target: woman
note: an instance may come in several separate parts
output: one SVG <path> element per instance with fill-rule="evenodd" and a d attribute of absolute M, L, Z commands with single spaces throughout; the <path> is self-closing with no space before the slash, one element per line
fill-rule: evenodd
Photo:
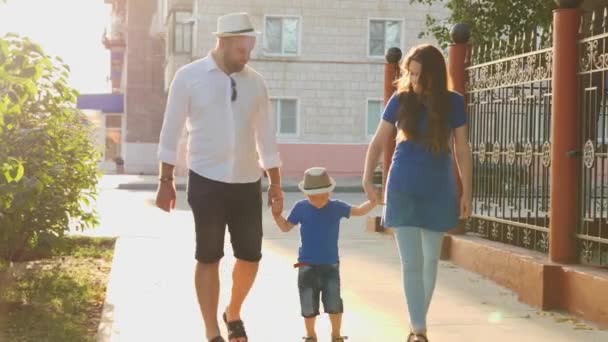
<path fill-rule="evenodd" d="M 467 218 L 471 212 L 471 177 L 472 163 L 467 134 L 467 119 L 462 96 L 448 90 L 448 80 L 444 57 L 438 49 L 430 45 L 421 45 L 412 49 L 401 64 L 402 76 L 397 82 L 397 91 L 388 102 L 379 125 L 367 152 L 363 184 L 366 193 L 370 201 L 375 195 L 372 179 L 374 168 L 382 151 L 383 144 L 397 128 L 397 143 L 388 175 L 383 220 L 384 226 L 393 227 L 401 259 L 404 290 L 410 315 L 411 332 L 407 341 L 428 342 L 426 317 L 434 289 L 443 235 L 448 230 L 456 226 L 459 218 Z M 463 190 L 459 208 L 451 152 L 452 135 L 455 139 L 454 149 L 462 180 Z"/>

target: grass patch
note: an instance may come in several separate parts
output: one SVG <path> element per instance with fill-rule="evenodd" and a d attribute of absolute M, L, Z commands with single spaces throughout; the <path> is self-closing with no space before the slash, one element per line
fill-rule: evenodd
<path fill-rule="evenodd" d="M 0 293 L 0 340 L 20 342 L 21 341 L 94 341 L 105 297 L 107 280 L 110 271 L 115 239 L 73 237 L 67 239 L 59 248 L 53 249 L 51 258 L 16 263 L 0 275 L 4 287 Z"/>
<path fill-rule="evenodd" d="M 53 254 L 57 256 L 70 256 L 78 258 L 90 258 L 101 259 L 111 261 L 112 259 L 114 249 L 115 239 L 105 238 L 74 237 L 73 237 L 64 240 L 63 246 L 53 249 Z"/>

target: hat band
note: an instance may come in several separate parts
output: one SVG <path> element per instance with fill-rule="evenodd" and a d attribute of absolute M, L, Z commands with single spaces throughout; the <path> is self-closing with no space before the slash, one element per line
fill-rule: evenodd
<path fill-rule="evenodd" d="M 331 184 L 328 184 L 316 187 L 311 188 L 305 187 L 303 187 L 305 191 L 306 190 L 316 190 L 326 188 L 331 186 L 333 184 L 329 183 Z"/>
<path fill-rule="evenodd" d="M 227 34 L 234 34 L 243 33 L 252 32 L 255 30 L 252 28 L 250 28 L 248 29 L 239 30 L 235 31 L 222 32 L 220 33 Z"/>

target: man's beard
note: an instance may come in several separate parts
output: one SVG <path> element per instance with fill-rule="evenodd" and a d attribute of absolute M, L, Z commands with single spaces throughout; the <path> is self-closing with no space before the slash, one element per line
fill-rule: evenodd
<path fill-rule="evenodd" d="M 231 73 L 234 73 L 242 71 L 244 68 L 245 64 L 234 63 L 227 60 L 225 64 L 229 67 Z"/>

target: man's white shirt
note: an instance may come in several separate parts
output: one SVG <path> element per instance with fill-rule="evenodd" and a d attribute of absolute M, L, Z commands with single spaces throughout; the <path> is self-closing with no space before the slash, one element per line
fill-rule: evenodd
<path fill-rule="evenodd" d="M 262 176 L 261 169 L 280 167 L 280 162 L 273 119 L 266 86 L 261 76 L 254 70 L 248 66 L 238 73 L 234 73 L 229 76 L 218 67 L 211 54 L 178 70 L 170 87 L 160 138 L 158 153 L 159 160 L 176 166 L 179 140 L 185 124 L 187 130 L 188 166 L 192 171 L 206 178 L 228 183 L 244 183 L 257 181 Z M 231 101 L 232 91 L 230 77 L 234 79 L 236 85 L 237 97 L 235 101 Z"/>

